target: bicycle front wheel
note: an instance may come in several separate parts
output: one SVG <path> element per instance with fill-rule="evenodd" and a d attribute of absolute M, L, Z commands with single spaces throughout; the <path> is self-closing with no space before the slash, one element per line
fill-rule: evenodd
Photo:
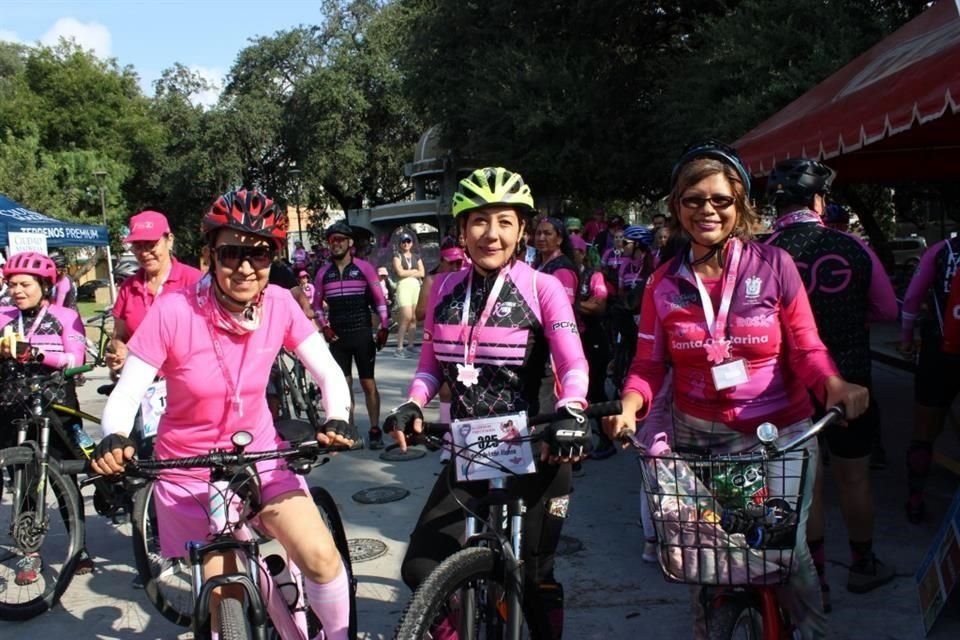
<path fill-rule="evenodd" d="M 46 611 L 55 604 L 70 584 L 84 539 L 84 530 L 80 515 L 80 496 L 73 481 L 59 472 L 55 460 L 51 460 L 45 479 L 40 477 L 40 466 L 33 449 L 26 447 L 15 447 L 0 450 L 0 619 L 13 621 L 30 619 Z"/>
<path fill-rule="evenodd" d="M 357 636 L 357 619 L 356 596 L 357 584 L 352 569 L 348 543 L 344 527 L 335 502 L 329 492 L 319 487 L 310 487 L 310 494 L 330 532 L 347 573 L 350 587 L 349 594 L 349 607 L 350 615 L 349 619 L 348 636 L 349 640 L 355 640 Z M 308 616 L 311 637 L 315 636 L 319 630 L 319 623 L 310 609 Z"/>
<path fill-rule="evenodd" d="M 729 598 L 715 606 L 707 608 L 706 619 L 707 632 L 709 640 L 761 640 L 764 636 L 764 623 L 760 610 L 745 598 Z"/>
<path fill-rule="evenodd" d="M 250 640 L 253 636 L 243 603 L 235 598 L 223 598 L 218 605 L 219 635 L 220 640 Z"/>
<path fill-rule="evenodd" d="M 395 640 L 420 640 L 424 638 L 450 637 L 450 633 L 457 633 L 455 637 L 500 640 L 506 637 L 506 608 L 502 597 L 506 590 L 502 576 L 495 574 L 495 554 L 491 549 L 484 547 L 469 547 L 458 552 L 442 562 L 418 588 L 405 610 L 395 633 Z M 521 638 L 548 637 L 533 631 L 535 621 L 524 610 Z"/>
<path fill-rule="evenodd" d="M 148 600 L 163 617 L 175 624 L 185 627 L 191 627 L 193 612 L 193 592 L 191 567 L 185 558 L 164 559 L 160 552 L 158 525 L 153 504 L 153 482 L 137 490 L 133 500 L 132 527 L 132 538 L 136 570 Z"/>

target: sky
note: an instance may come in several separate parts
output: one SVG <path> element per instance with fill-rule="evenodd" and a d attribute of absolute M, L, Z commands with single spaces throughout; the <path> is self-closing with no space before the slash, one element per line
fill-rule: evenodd
<path fill-rule="evenodd" d="M 266 36 L 304 24 L 318 24 L 322 21 L 321 0 L 0 0 L 0 40 L 31 44 L 54 45 L 61 36 L 74 39 L 85 49 L 92 50 L 101 58 L 115 58 L 121 67 L 131 65 L 139 75 L 144 94 L 153 95 L 153 81 L 159 78 L 163 71 L 178 62 L 197 72 L 217 86 L 217 90 L 194 98 L 206 106 L 215 102 L 224 78 L 241 50 L 248 46 L 251 38 Z"/>

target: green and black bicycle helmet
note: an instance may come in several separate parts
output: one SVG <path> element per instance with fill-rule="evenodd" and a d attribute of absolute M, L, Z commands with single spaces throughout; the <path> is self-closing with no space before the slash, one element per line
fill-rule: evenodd
<path fill-rule="evenodd" d="M 457 189 L 453 196 L 452 213 L 454 217 L 488 206 L 495 205 L 515 207 L 529 213 L 534 210 L 533 196 L 528 185 L 525 184 L 521 175 L 500 167 L 486 167 L 475 171 L 459 182 Z"/>

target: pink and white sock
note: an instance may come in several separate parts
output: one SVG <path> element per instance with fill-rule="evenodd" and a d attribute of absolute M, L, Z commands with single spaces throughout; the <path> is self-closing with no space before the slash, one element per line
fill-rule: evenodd
<path fill-rule="evenodd" d="M 347 640 L 348 634 L 350 613 L 349 606 L 349 592 L 350 586 L 346 569 L 341 563 L 340 571 L 335 579 L 321 585 L 308 579 L 304 579 L 305 592 L 311 608 L 318 617 L 323 626 L 323 637 L 327 640 Z"/>

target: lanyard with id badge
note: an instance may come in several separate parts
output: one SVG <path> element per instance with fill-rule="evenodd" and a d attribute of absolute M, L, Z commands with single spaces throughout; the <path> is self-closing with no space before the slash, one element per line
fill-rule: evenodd
<path fill-rule="evenodd" d="M 743 358 L 732 358 L 732 344 L 727 334 L 727 320 L 736 283 L 737 274 L 742 255 L 743 247 L 740 241 L 734 239 L 730 251 L 730 259 L 722 282 L 720 306 L 715 315 L 712 300 L 699 275 L 692 269 L 704 312 L 706 327 L 709 337 L 703 344 L 707 359 L 712 364 L 711 373 L 716 391 L 722 391 L 746 383 L 749 379 L 746 362 Z"/>
<path fill-rule="evenodd" d="M 451 429 L 455 450 L 463 452 L 456 460 L 457 481 L 486 480 L 514 475 L 532 473 L 536 471 L 530 442 L 522 440 L 528 433 L 526 412 L 501 416 L 453 421 Z M 490 317 L 511 268 L 503 268 L 499 273 L 487 298 L 485 305 L 473 327 L 469 327 L 469 321 L 474 271 L 469 272 L 461 322 L 461 338 L 464 344 L 464 364 L 457 363 L 457 382 L 468 389 L 478 383 L 480 371 L 475 362 L 481 333 Z"/>

